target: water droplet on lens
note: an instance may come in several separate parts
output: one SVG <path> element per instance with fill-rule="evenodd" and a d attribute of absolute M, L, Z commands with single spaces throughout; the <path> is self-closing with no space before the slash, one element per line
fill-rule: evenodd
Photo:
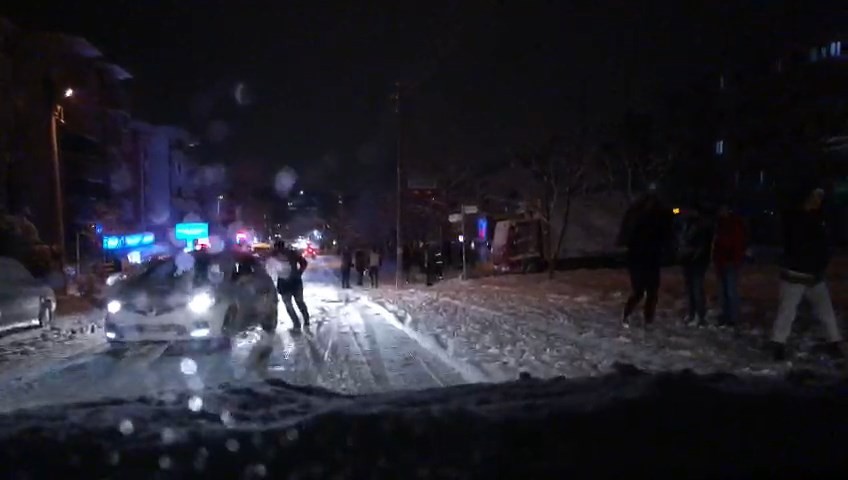
<path fill-rule="evenodd" d="M 226 448 L 231 452 L 236 452 L 239 450 L 240 446 L 238 441 L 234 439 L 228 439 L 225 444 Z"/>
<path fill-rule="evenodd" d="M 124 435 L 129 435 L 133 433 L 134 431 L 134 427 L 132 422 L 128 419 L 125 419 L 120 422 L 119 427 L 119 431 Z"/>
<path fill-rule="evenodd" d="M 168 456 L 164 455 L 159 458 L 159 465 L 161 469 L 167 470 L 171 468 L 172 464 L 172 460 Z"/>
<path fill-rule="evenodd" d="M 197 370 L 197 364 L 193 359 L 189 358 L 183 358 L 180 363 L 180 369 L 183 374 L 188 375 L 192 375 L 196 374 Z"/>
<path fill-rule="evenodd" d="M 189 398 L 188 403 L 188 408 L 194 412 L 198 412 L 202 409 L 203 405 L 203 399 L 198 396 L 194 395 Z"/>
<path fill-rule="evenodd" d="M 176 438 L 176 433 L 170 428 L 166 428 L 162 430 L 161 437 L 163 443 L 167 445 L 173 443 Z"/>

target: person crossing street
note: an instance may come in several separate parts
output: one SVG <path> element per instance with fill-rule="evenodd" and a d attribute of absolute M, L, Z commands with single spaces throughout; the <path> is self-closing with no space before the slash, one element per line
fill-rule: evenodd
<path fill-rule="evenodd" d="M 302 255 L 287 246 L 284 241 L 277 241 L 274 246 L 274 253 L 269 260 L 266 268 L 268 272 L 276 281 L 277 291 L 281 296 L 287 312 L 293 322 L 293 330 L 297 331 L 301 330 L 301 322 L 294 308 L 293 301 L 297 306 L 303 318 L 303 326 L 309 326 L 309 313 L 304 300 L 302 275 L 309 264 Z"/>

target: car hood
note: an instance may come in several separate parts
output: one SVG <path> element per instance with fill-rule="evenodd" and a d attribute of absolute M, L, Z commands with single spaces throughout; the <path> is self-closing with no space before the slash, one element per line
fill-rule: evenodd
<path fill-rule="evenodd" d="M 699 375 L 686 372 L 652 375 L 630 369 L 603 377 L 578 380 L 525 380 L 497 385 L 479 384 L 423 391 L 352 397 L 308 387 L 299 387 L 274 380 L 242 384 L 199 392 L 173 392 L 131 401 L 107 400 L 69 406 L 42 408 L 0 416 L 0 461 L 9 474 L 51 479 L 72 472 L 80 478 L 150 478 L 155 475 L 191 478 L 403 478 L 547 478 L 624 476 L 634 471 L 704 477 L 748 476 L 778 471 L 790 476 L 814 469 L 818 475 L 844 472 L 844 445 L 848 437 L 844 411 L 848 411 L 848 384 Z"/>

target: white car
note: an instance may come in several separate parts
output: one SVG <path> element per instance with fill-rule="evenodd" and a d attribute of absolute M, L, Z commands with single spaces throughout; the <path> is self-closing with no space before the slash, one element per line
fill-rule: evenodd
<path fill-rule="evenodd" d="M 195 340 L 227 341 L 249 327 L 258 326 L 272 332 L 276 328 L 278 298 L 274 283 L 259 260 L 254 255 L 239 253 L 208 254 L 200 252 L 187 256 L 154 260 L 138 275 L 115 283 L 106 302 L 105 334 L 110 343 L 117 344 L 129 342 Z"/>
<path fill-rule="evenodd" d="M 54 292 L 49 286 L 35 279 L 21 263 L 14 259 L 6 257 L 0 257 L 0 332 L 21 327 L 34 326 L 49 327 L 55 315 L 56 299 Z"/>

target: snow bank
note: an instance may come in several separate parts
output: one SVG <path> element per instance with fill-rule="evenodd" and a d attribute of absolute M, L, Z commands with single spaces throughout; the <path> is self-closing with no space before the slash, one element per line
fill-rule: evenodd
<path fill-rule="evenodd" d="M 698 376 L 689 372 L 649 375 L 630 367 L 618 367 L 615 374 L 583 380 L 524 380 L 501 385 L 477 385 L 364 397 L 347 397 L 312 388 L 299 388 L 276 381 L 208 391 L 198 398 L 178 393 L 165 400 L 103 401 L 61 408 L 44 408 L 0 417 L 0 464 L 5 478 L 448 478 L 544 478 L 629 476 L 633 472 L 674 477 L 783 476 L 831 476 L 845 472 L 844 444 L 848 438 L 848 384 L 803 377 L 782 381 L 724 375 Z"/>

